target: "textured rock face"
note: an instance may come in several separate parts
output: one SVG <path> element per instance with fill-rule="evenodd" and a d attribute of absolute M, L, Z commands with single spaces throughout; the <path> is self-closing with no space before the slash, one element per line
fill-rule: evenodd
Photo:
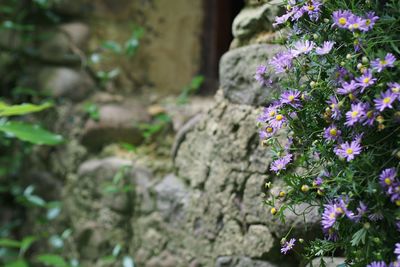
<path fill-rule="evenodd" d="M 276 83 L 278 77 L 274 76 L 271 76 L 272 85 L 266 86 L 261 86 L 254 78 L 257 67 L 262 64 L 266 64 L 267 60 L 283 49 L 280 45 L 263 44 L 259 45 L 256 44 L 243 47 L 232 50 L 223 55 L 220 61 L 220 85 L 224 93 L 224 97 L 234 103 L 238 103 L 250 105 L 259 105 L 267 103 L 271 98 L 274 92 L 280 89 Z"/>

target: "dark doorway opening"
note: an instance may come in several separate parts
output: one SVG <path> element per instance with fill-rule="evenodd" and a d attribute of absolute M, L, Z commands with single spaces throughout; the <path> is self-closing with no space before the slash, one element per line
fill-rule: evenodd
<path fill-rule="evenodd" d="M 233 39 L 232 32 L 232 22 L 236 16 L 245 5 L 244 0 L 204 0 L 205 13 L 203 34 L 202 39 L 202 65 L 201 74 L 205 76 L 205 82 L 203 87 L 200 92 L 203 94 L 210 94 L 216 92 L 218 85 L 218 66 L 220 57 L 229 49 L 230 44 Z"/>

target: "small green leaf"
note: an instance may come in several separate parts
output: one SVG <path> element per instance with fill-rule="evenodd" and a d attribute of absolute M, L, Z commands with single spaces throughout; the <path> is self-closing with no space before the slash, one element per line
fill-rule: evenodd
<path fill-rule="evenodd" d="M 4 267 L 28 267 L 28 265 L 26 261 L 22 260 L 18 260 L 8 263 L 5 264 Z"/>
<path fill-rule="evenodd" d="M 43 199 L 38 196 L 34 195 L 27 195 L 26 198 L 26 200 L 32 204 L 40 207 L 43 207 L 47 204 L 46 203 Z"/>
<path fill-rule="evenodd" d="M 14 240 L 6 238 L 1 238 L 0 241 L 0 247 L 16 248 L 20 248 L 21 246 L 21 242 Z"/>
<path fill-rule="evenodd" d="M 23 115 L 36 112 L 43 111 L 41 110 L 47 109 L 53 106 L 54 105 L 50 103 L 46 103 L 41 105 L 28 104 L 14 105 L 8 105 L 3 102 L 0 102 L 0 116 L 10 116 Z"/>
<path fill-rule="evenodd" d="M 352 237 L 351 244 L 353 246 L 358 246 L 360 243 L 365 244 L 365 240 L 367 232 L 368 231 L 364 228 L 362 228 L 356 232 Z"/>
<path fill-rule="evenodd" d="M 26 141 L 34 144 L 43 145 L 56 145 L 62 143 L 63 139 L 61 135 L 57 135 L 47 131 L 43 129 L 37 125 L 27 124 L 29 123 L 9 121 L 4 123 L 0 124 L 0 130 L 8 135 L 15 137 L 23 141 Z"/>
<path fill-rule="evenodd" d="M 21 241 L 20 254 L 23 255 L 31 246 L 37 239 L 36 237 L 32 236 L 28 236 L 26 237 Z"/>
<path fill-rule="evenodd" d="M 65 260 L 61 257 L 57 255 L 53 254 L 43 254 L 36 257 L 37 261 L 46 265 L 46 266 L 59 267 L 68 267 L 68 265 Z"/>

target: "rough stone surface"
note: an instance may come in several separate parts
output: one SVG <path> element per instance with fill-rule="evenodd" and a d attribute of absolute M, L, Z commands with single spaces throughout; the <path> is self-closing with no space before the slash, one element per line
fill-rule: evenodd
<path fill-rule="evenodd" d="M 281 46 L 268 44 L 259 44 L 257 45 L 251 45 L 235 49 L 232 50 L 223 55 L 220 61 L 220 85 L 223 91 L 225 98 L 235 103 L 251 105 L 260 105 L 270 101 L 274 92 L 280 89 L 276 82 L 278 77 L 274 76 L 270 77 L 273 83 L 268 86 L 261 86 L 254 78 L 257 67 L 262 64 L 266 64 L 267 60 L 283 49 Z"/>
<path fill-rule="evenodd" d="M 272 25 L 279 10 L 278 4 L 283 2 L 279 0 L 275 0 L 265 4 L 261 6 L 250 6 L 243 9 L 236 17 L 233 22 L 232 30 L 234 37 L 241 39 L 244 38 L 249 37 L 254 34 L 261 31 L 272 31 L 273 29 Z"/>
<path fill-rule="evenodd" d="M 345 258 L 337 257 L 325 257 L 321 258 L 317 258 L 312 261 L 312 264 L 307 265 L 307 267 L 318 266 L 320 266 L 321 262 L 321 260 L 323 260 L 325 264 L 324 266 L 329 267 L 336 267 L 339 265 L 344 263 L 345 262 Z"/>
<path fill-rule="evenodd" d="M 45 92 L 56 98 L 61 97 L 65 97 L 74 100 L 82 100 L 95 87 L 94 83 L 90 76 L 84 71 L 70 68 L 62 67 L 47 67 L 39 71 L 38 77 L 38 87 Z"/>
<path fill-rule="evenodd" d="M 143 140 L 143 136 L 139 124 L 149 122 L 149 116 L 146 111 L 146 110 L 138 101 L 132 100 L 128 100 L 123 103 L 105 104 L 98 107 L 99 117 L 98 122 L 90 118 L 85 124 L 82 139 L 82 144 L 92 150 L 98 150 L 103 146 L 115 142 L 125 142 L 138 145 Z"/>

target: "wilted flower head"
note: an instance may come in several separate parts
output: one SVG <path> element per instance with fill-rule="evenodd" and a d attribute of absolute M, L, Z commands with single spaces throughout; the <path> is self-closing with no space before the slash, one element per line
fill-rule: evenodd
<path fill-rule="evenodd" d="M 294 238 L 290 239 L 290 241 L 285 241 L 285 243 L 283 245 L 281 249 L 281 253 L 286 254 L 288 251 L 292 250 L 295 244 L 296 240 L 297 239 Z"/>
<path fill-rule="evenodd" d="M 322 47 L 317 47 L 316 49 L 316 53 L 319 55 L 324 55 L 329 53 L 332 49 L 335 42 L 330 41 L 326 41 L 324 42 Z"/>
<path fill-rule="evenodd" d="M 389 53 L 388 53 L 383 60 L 378 58 L 372 61 L 371 64 L 372 68 L 378 72 L 381 72 L 384 68 L 389 67 L 393 67 L 396 60 L 395 56 L 393 54 Z"/>
<path fill-rule="evenodd" d="M 307 40 L 299 40 L 301 41 L 297 41 L 294 45 L 294 47 L 292 50 L 292 54 L 295 56 L 297 56 L 301 54 L 307 54 L 310 52 L 311 52 L 315 45 L 315 43 L 311 41 Z"/>
<path fill-rule="evenodd" d="M 285 51 L 287 52 L 281 52 L 275 55 L 269 62 L 270 65 L 275 69 L 276 73 L 281 73 L 285 72 L 291 68 L 292 66 L 293 54 L 289 51 Z"/>

